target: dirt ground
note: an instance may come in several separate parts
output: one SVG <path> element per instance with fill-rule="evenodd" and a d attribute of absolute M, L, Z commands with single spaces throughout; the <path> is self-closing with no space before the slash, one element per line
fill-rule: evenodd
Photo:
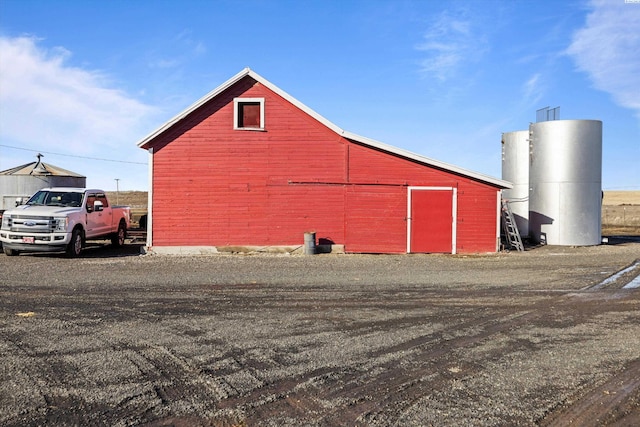
<path fill-rule="evenodd" d="M 282 255 L 222 255 L 191 257 L 139 255 L 139 246 L 130 244 L 117 251 L 107 246 L 89 248 L 79 260 L 56 255 L 0 256 L 0 426 L 80 425 L 145 426 L 391 426 L 467 425 L 640 426 L 640 239 L 629 238 L 594 247 L 548 247 L 484 256 L 399 255 L 395 256 L 349 255 L 286 256 Z"/>

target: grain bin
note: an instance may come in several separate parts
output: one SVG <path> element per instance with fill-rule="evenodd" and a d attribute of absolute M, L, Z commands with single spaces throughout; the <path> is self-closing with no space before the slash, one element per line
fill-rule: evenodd
<path fill-rule="evenodd" d="M 511 182 L 514 188 L 503 190 L 503 198 L 507 200 L 515 219 L 516 225 L 521 236 L 524 237 L 529 237 L 529 153 L 530 149 L 529 140 L 529 130 L 521 130 L 523 131 L 506 132 L 502 134 L 502 179 Z"/>
<path fill-rule="evenodd" d="M 42 188 L 49 187 L 75 187 L 84 188 L 86 185 L 86 177 L 78 174 L 41 161 L 42 154 L 38 154 L 38 161 L 11 168 L 0 172 L 0 211 L 9 209 L 14 207 L 16 199 L 29 197 Z"/>
<path fill-rule="evenodd" d="M 530 124 L 531 144 L 529 179 L 530 183 L 529 198 L 529 234 L 534 241 L 546 244 L 575 246 L 598 245 L 601 241 L 601 206 L 602 194 L 601 181 L 602 159 L 602 122 L 597 120 L 557 120 Z"/>

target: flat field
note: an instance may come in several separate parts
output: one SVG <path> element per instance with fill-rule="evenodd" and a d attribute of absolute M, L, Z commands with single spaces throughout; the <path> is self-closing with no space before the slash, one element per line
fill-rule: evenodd
<path fill-rule="evenodd" d="M 605 191 L 604 194 L 603 205 L 640 205 L 640 191 Z"/>
<path fill-rule="evenodd" d="M 606 236 L 617 235 L 625 235 L 640 236 L 640 191 L 605 191 L 603 200 L 602 215 L 602 234 Z"/>
<path fill-rule="evenodd" d="M 145 191 L 128 191 L 112 192 L 106 191 L 107 195 L 110 201 L 115 204 L 129 206 L 131 207 L 132 219 L 132 227 L 135 228 L 139 227 L 140 216 L 147 214 L 148 206 L 148 193 Z"/>

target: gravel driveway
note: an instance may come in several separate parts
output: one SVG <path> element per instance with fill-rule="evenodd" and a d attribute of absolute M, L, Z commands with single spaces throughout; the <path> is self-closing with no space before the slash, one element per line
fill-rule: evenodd
<path fill-rule="evenodd" d="M 640 241 L 613 241 L 610 245 L 584 248 L 544 247 L 523 252 L 480 256 L 392 255 L 220 255 L 193 257 L 138 255 L 139 247 L 131 244 L 119 251 L 106 247 L 91 248 L 78 260 L 55 255 L 0 256 L 0 426 L 72 425 L 227 426 L 556 425 L 640 425 L 640 289 L 622 289 L 640 275 Z"/>

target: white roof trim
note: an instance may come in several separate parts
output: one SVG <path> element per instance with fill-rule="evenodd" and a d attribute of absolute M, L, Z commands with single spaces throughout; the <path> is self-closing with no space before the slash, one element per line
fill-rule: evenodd
<path fill-rule="evenodd" d="M 442 162 L 396 147 L 345 131 L 265 79 L 249 68 L 246 68 L 201 98 L 193 104 L 137 143 L 138 147 L 142 147 L 167 130 L 190 114 L 246 76 L 250 77 L 259 82 L 327 127 L 340 135 L 363 145 L 369 146 L 407 158 L 428 165 L 504 188 L 513 188 L 513 183 L 471 171 Z"/>
<path fill-rule="evenodd" d="M 145 137 L 136 144 L 141 148 L 146 144 L 161 134 L 180 121 L 207 102 L 215 97 L 238 81 L 250 73 L 249 68 L 246 68 L 210 92 L 180 113 L 172 118 L 162 126 Z"/>
<path fill-rule="evenodd" d="M 503 188 L 513 188 L 513 183 L 499 179 L 452 165 L 441 161 L 436 160 L 390 145 L 361 136 L 348 132 L 344 132 L 344 137 L 355 141 L 364 145 L 370 146 L 388 152 L 425 164 L 471 178 L 496 185 Z"/>

